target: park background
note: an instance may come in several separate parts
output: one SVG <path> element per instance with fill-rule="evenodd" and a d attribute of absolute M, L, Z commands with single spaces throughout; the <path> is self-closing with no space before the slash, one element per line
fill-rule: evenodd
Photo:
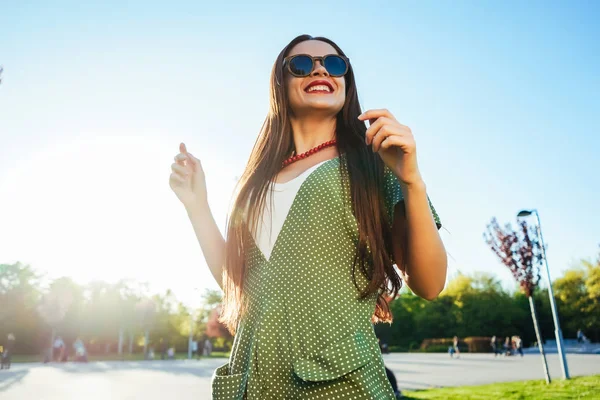
<path fill-rule="evenodd" d="M 279 3 L 127 2 L 106 1 L 96 5 L 70 1 L 25 1 L 2 6 L 0 17 L 0 63 L 4 68 L 0 93 L 0 334 L 15 332 L 17 352 L 39 354 L 54 330 L 69 340 L 81 335 L 93 352 L 114 352 L 119 331 L 133 335 L 132 350 L 141 351 L 148 330 L 150 345 L 163 339 L 185 349 L 191 323 L 195 338 L 204 336 L 219 296 L 184 211 L 168 187 L 169 166 L 181 140 L 204 162 L 211 206 L 223 230 L 230 197 L 267 110 L 268 75 L 275 56 L 290 39 L 300 33 L 329 36 L 340 44 L 352 61 L 363 108 L 386 107 L 414 131 L 428 191 L 445 225 L 442 234 L 450 256 L 449 283 L 441 298 L 428 303 L 405 292 L 393 305 L 395 324 L 378 329 L 397 350 L 415 350 L 425 338 L 520 335 L 531 345 L 533 335 L 527 302 L 481 236 L 493 215 L 508 223 L 522 207 L 539 209 L 565 337 L 572 338 L 579 327 L 592 339 L 598 341 L 598 247 L 600 227 L 597 150 L 600 146 L 596 117 L 600 109 L 598 6 L 595 2 L 372 2 L 307 2 L 293 6 Z M 553 327 L 544 287 L 536 297 L 543 337 L 552 339 Z"/>

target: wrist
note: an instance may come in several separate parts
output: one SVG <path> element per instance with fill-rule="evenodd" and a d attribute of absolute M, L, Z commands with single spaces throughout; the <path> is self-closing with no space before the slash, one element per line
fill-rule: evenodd
<path fill-rule="evenodd" d="M 206 198 L 202 198 L 204 199 L 197 199 L 189 204 L 185 205 L 185 207 L 187 214 L 191 217 L 200 214 L 207 209 L 208 209 L 208 203 Z"/>
<path fill-rule="evenodd" d="M 426 186 L 425 182 L 421 179 L 419 179 L 414 181 L 408 182 L 401 182 L 401 188 L 405 197 L 406 197 L 410 194 L 414 195 L 415 194 L 421 194 L 426 193 Z"/>

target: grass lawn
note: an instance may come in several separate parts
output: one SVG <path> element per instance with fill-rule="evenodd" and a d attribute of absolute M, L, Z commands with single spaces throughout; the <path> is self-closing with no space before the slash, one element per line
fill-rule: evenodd
<path fill-rule="evenodd" d="M 424 399 L 447 400 L 470 399 L 476 400 L 485 399 L 528 399 L 598 399 L 600 395 L 600 375 L 576 377 L 567 381 L 561 380 L 554 380 L 549 386 L 542 380 L 492 384 L 479 386 L 468 386 L 452 388 L 434 389 L 419 391 L 411 391 L 403 392 L 406 399 Z"/>
<path fill-rule="evenodd" d="M 115 354 L 107 354 L 89 355 L 89 361 L 118 361 L 122 360 L 129 361 L 142 361 L 144 358 L 142 353 L 135 353 L 131 355 L 125 354 L 122 358 Z M 12 363 L 43 362 L 43 355 L 14 355 L 12 358 Z M 229 357 L 230 352 L 212 352 L 211 356 L 207 357 L 200 357 L 203 358 L 212 358 Z M 175 357 L 177 359 L 187 359 L 187 353 L 177 353 Z M 160 360 L 160 353 L 158 356 L 158 360 Z M 157 359 L 155 355 L 155 360 Z"/>

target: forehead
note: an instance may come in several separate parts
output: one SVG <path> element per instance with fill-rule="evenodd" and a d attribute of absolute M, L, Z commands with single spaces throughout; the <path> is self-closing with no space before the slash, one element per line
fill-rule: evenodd
<path fill-rule="evenodd" d="M 334 47 L 329 44 L 328 43 L 316 40 L 307 40 L 297 44 L 290 50 L 289 55 L 302 54 L 308 54 L 314 56 L 323 56 L 329 54 L 338 54 Z"/>

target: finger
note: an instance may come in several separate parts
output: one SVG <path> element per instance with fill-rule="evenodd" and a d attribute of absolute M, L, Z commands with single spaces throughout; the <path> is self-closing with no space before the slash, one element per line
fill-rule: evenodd
<path fill-rule="evenodd" d="M 395 135 L 391 135 L 386 137 L 384 141 L 381 144 L 380 148 L 386 150 L 388 149 L 395 146 L 400 148 L 403 149 L 407 148 L 410 144 L 410 140 L 406 137 Z"/>
<path fill-rule="evenodd" d="M 188 155 L 184 153 L 178 153 L 174 158 L 175 161 L 181 165 L 185 165 L 184 164 L 183 162 L 189 159 Z"/>
<path fill-rule="evenodd" d="M 181 165 L 191 164 L 195 164 L 199 163 L 199 160 L 194 157 L 191 153 L 178 153 L 173 159 Z"/>
<path fill-rule="evenodd" d="M 189 176 L 191 171 L 190 171 L 189 167 L 180 165 L 181 164 L 173 163 L 171 166 L 172 172 L 180 175 L 183 177 L 187 177 Z"/>
<path fill-rule="evenodd" d="M 391 121 L 387 118 L 383 117 L 377 119 L 372 122 L 371 123 L 365 134 L 366 144 L 370 145 L 374 136 L 386 123 L 390 122 Z"/>
<path fill-rule="evenodd" d="M 379 150 L 382 142 L 388 138 L 390 136 L 396 134 L 393 130 L 389 125 L 385 125 L 374 135 L 372 143 L 372 148 L 374 152 L 380 151 Z"/>
<path fill-rule="evenodd" d="M 187 149 L 185 144 L 182 142 L 181 142 L 179 147 L 180 151 L 180 153 L 184 153 L 185 154 L 187 153 Z"/>
<path fill-rule="evenodd" d="M 173 184 L 182 185 L 186 183 L 186 180 L 182 177 L 179 175 L 175 173 L 172 173 L 169 180 L 171 184 Z"/>
<path fill-rule="evenodd" d="M 190 153 L 178 153 L 174 158 L 174 159 L 179 165 L 186 166 L 190 166 L 191 170 L 192 171 L 196 171 L 198 166 L 201 162 Z"/>
<path fill-rule="evenodd" d="M 358 116 L 358 119 L 363 121 L 383 117 L 393 118 L 393 115 L 386 109 L 371 109 L 373 110 L 368 110 Z"/>
<path fill-rule="evenodd" d="M 401 133 L 397 135 L 390 135 L 382 142 L 378 151 L 382 149 L 386 150 L 392 147 L 398 147 L 405 153 L 413 153 L 416 149 L 416 145 L 414 137 L 405 133 Z"/>

